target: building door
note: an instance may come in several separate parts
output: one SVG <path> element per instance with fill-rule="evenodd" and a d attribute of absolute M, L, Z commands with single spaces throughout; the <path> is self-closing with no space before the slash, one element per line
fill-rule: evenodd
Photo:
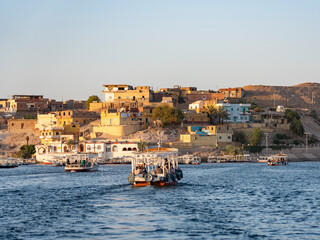
<path fill-rule="evenodd" d="M 234 123 L 238 122 L 237 121 L 237 117 L 234 117 Z"/>

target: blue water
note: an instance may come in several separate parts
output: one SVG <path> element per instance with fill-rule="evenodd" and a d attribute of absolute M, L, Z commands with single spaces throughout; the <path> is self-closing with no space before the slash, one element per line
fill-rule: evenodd
<path fill-rule="evenodd" d="M 320 239 L 320 163 L 291 163 L 286 166 L 269 167 L 264 164 L 203 164 L 199 166 L 181 166 L 185 176 L 178 186 L 159 188 L 154 187 L 134 188 L 126 182 L 131 167 L 127 165 L 100 166 L 100 171 L 89 173 L 66 173 L 62 167 L 40 166 L 23 166 L 13 169 L 0 169 L 0 239 L 165 239 Z"/>

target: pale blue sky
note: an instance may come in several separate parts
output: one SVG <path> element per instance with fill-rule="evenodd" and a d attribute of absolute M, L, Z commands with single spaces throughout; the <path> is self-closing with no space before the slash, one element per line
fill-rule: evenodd
<path fill-rule="evenodd" d="M 320 1 L 303 0 L 299 1 L 291 0 L 251 0 L 218 1 L 210 0 L 166 0 L 157 1 L 149 0 L 115 0 L 111 1 L 47 0 L 0 0 L 0 77 L 1 81 L 0 98 L 15 94 L 42 94 L 47 97 L 59 99 L 84 99 L 93 94 L 99 95 L 103 89 L 102 84 L 127 83 L 133 85 L 152 85 L 154 89 L 176 85 L 189 86 L 196 86 L 200 89 L 215 89 L 222 87 L 233 87 L 253 84 L 276 85 L 292 85 L 304 82 L 320 82 Z"/>

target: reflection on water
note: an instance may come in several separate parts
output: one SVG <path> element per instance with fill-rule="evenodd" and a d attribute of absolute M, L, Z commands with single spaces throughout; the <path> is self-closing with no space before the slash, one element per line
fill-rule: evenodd
<path fill-rule="evenodd" d="M 126 165 L 112 166 L 100 166 L 100 171 L 88 173 L 65 173 L 63 168 L 47 166 L 23 166 L 13 169 L 1 169 L 0 174 L 0 238 L 43 239 L 69 238 L 100 239 L 112 238 L 135 239 L 197 239 L 210 238 L 241 239 L 245 238 L 292 239 L 320 239 L 320 223 L 320 163 L 291 163 L 287 166 L 269 167 L 264 164 L 203 164 L 199 166 L 182 166 L 184 178 L 176 187 L 152 187 L 134 188 L 126 183 L 131 167 Z"/>

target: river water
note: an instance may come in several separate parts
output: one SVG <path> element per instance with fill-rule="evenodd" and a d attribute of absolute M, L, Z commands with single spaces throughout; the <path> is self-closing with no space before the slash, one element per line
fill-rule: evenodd
<path fill-rule="evenodd" d="M 265 164 L 244 163 L 214 164 L 203 164 L 199 166 L 180 166 L 184 172 L 184 177 L 177 187 L 151 187 L 135 188 L 127 184 L 127 178 L 131 169 L 129 165 L 118 165 L 100 166 L 99 172 L 79 173 L 64 172 L 63 168 L 37 165 L 21 166 L 14 169 L 0 169 L 0 239 L 143 239 L 320 239 L 320 162 L 305 163 L 290 163 L 286 166 L 269 167 Z"/>

